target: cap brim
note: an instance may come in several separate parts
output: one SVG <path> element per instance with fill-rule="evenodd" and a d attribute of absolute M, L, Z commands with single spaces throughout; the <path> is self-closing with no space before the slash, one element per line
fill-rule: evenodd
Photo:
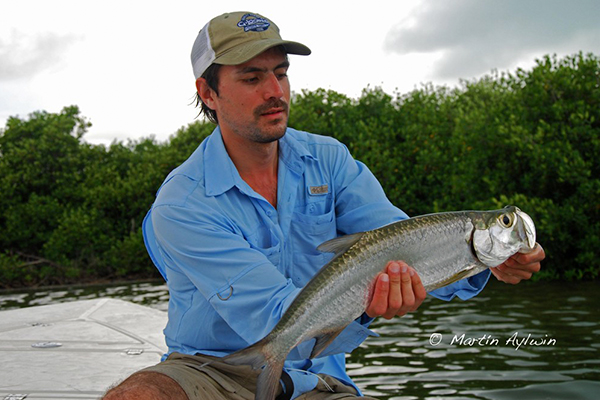
<path fill-rule="evenodd" d="M 305 55 L 310 55 L 311 51 L 308 47 L 300 43 L 291 41 L 287 41 L 279 39 L 265 39 L 251 43 L 247 43 L 237 46 L 222 54 L 217 56 L 213 62 L 213 63 L 225 65 L 238 65 L 246 62 L 250 60 L 268 49 L 278 46 L 283 46 L 285 50 L 288 54 Z"/>

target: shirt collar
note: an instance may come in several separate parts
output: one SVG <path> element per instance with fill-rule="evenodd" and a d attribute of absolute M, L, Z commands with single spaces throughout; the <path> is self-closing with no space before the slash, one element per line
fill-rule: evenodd
<path fill-rule="evenodd" d="M 288 168 L 297 173 L 300 174 L 304 171 L 305 158 L 316 159 L 310 152 L 307 146 L 296 138 L 297 131 L 288 127 L 285 136 L 279 140 L 279 152 L 280 162 L 283 162 Z"/>
<path fill-rule="evenodd" d="M 206 194 L 210 196 L 217 196 L 231 189 L 241 178 L 227 152 L 222 139 L 220 128 L 218 126 L 209 137 L 204 150 L 204 177 L 206 190 Z"/>
<path fill-rule="evenodd" d="M 222 194 L 236 186 L 243 192 L 247 185 L 243 180 L 229 156 L 224 145 L 220 129 L 218 126 L 206 141 L 206 146 L 204 150 L 204 177 L 206 192 L 207 196 L 216 196 Z M 288 128 L 285 135 L 279 140 L 279 157 L 280 163 L 279 168 L 284 167 L 282 163 L 288 168 L 300 175 L 304 170 L 304 158 L 316 159 L 304 145 L 293 136 L 295 130 Z"/>

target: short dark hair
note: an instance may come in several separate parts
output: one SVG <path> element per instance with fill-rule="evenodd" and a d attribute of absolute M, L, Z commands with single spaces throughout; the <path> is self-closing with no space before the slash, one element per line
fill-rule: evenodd
<path fill-rule="evenodd" d="M 221 66 L 220 64 L 211 64 L 207 69 L 201 76 L 206 80 L 208 86 L 218 95 L 218 84 L 219 82 L 218 77 L 218 73 Z M 203 115 L 211 122 L 218 125 L 218 120 L 217 116 L 216 111 L 208 107 L 202 100 L 197 91 L 195 97 L 195 106 L 200 108 L 200 112 L 197 116 Z"/>

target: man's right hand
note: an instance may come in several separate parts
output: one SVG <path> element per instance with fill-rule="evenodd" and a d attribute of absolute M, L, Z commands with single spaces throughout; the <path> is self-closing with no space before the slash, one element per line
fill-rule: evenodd
<path fill-rule="evenodd" d="M 415 311 L 422 303 L 426 296 L 426 291 L 418 275 L 415 270 L 402 261 L 389 261 L 386 267 L 386 270 L 377 276 L 371 301 L 366 310 L 366 314 L 372 318 L 382 316 L 387 319 L 391 319 L 395 316 L 402 316 L 409 312 Z"/>

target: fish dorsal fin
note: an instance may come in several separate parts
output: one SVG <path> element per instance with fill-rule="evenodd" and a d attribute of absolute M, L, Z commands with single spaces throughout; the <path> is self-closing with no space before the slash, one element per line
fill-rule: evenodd
<path fill-rule="evenodd" d="M 347 235 L 332 239 L 321 244 L 317 248 L 320 252 L 329 253 L 340 254 L 346 251 L 362 238 L 365 232 L 360 232 L 348 235 Z"/>
<path fill-rule="evenodd" d="M 316 337 L 316 343 L 313 348 L 313 349 L 309 358 L 312 359 L 318 357 L 320 353 L 322 353 L 329 345 L 345 328 L 344 327 L 338 330 L 324 333 Z"/>

